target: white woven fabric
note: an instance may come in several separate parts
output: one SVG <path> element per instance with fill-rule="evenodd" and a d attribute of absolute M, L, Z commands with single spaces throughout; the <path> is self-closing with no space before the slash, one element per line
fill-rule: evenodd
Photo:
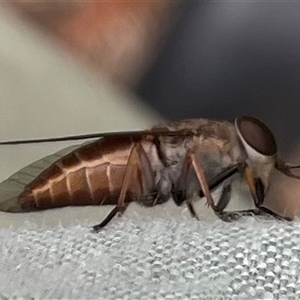
<path fill-rule="evenodd" d="M 98 234 L 91 233 L 89 224 L 67 227 L 56 227 L 50 230 L 41 229 L 37 230 L 21 229 L 14 231 L 4 229 L 0 231 L 0 298 L 69 299 L 287 299 L 300 299 L 300 278 L 299 273 L 300 261 L 300 224 L 296 222 L 290 223 L 252 218 L 245 218 L 235 223 L 225 223 L 219 220 L 209 224 L 192 220 L 177 220 L 173 218 L 150 220 L 139 220 L 126 217 L 117 218 Z"/>

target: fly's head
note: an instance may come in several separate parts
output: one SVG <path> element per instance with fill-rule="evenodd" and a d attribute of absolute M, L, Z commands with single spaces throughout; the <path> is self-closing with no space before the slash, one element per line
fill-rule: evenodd
<path fill-rule="evenodd" d="M 235 127 L 239 138 L 244 148 L 247 155 L 247 158 L 245 162 L 244 174 L 254 200 L 257 207 L 262 205 L 269 186 L 271 172 L 273 171 L 276 166 L 277 156 L 277 147 L 275 139 L 271 131 L 264 123 L 252 117 L 242 116 L 235 119 Z"/>
<path fill-rule="evenodd" d="M 263 123 L 257 119 L 247 116 L 242 116 L 235 119 L 235 127 L 239 138 L 245 150 L 247 157 L 245 164 L 244 173 L 252 195 L 257 206 L 262 205 L 264 198 L 269 186 L 271 172 L 276 168 L 279 171 L 289 177 L 300 179 L 299 175 L 293 173 L 292 169 L 299 169 L 300 165 L 291 165 L 277 158 L 277 147 L 275 139 L 269 128 Z"/>

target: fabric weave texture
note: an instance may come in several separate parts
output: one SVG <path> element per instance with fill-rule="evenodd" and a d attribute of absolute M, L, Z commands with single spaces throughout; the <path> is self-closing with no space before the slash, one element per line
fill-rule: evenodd
<path fill-rule="evenodd" d="M 179 221 L 174 218 L 141 220 L 123 217 L 114 219 L 107 227 L 97 234 L 91 232 L 90 224 L 86 223 L 81 225 L 66 227 L 59 226 L 49 229 L 38 229 L 0 230 L 0 299 L 30 298 L 35 299 L 191 299 L 300 299 L 300 293 L 300 224 L 296 222 L 283 222 L 270 219 L 244 218 L 234 223 L 225 223 L 219 220 L 209 224 L 192 220 Z"/>

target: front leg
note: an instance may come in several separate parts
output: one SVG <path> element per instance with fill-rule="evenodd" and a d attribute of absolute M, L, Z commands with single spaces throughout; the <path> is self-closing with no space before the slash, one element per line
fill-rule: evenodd
<path fill-rule="evenodd" d="M 228 204 L 231 198 L 232 192 L 232 190 L 231 185 L 225 185 L 227 186 L 223 187 L 222 192 L 215 210 L 215 214 L 222 220 L 228 222 L 234 221 L 240 218 L 238 216 L 236 213 L 232 213 L 224 212 L 224 210 Z"/>
<path fill-rule="evenodd" d="M 226 222 L 231 222 L 236 221 L 242 217 L 255 216 L 270 216 L 279 220 L 284 221 L 292 221 L 292 219 L 285 217 L 280 216 L 270 210 L 263 207 L 260 208 L 245 210 L 233 212 L 222 212 L 217 214 L 220 218 L 220 219 Z"/>
<path fill-rule="evenodd" d="M 229 222 L 236 221 L 242 217 L 249 216 L 271 216 L 277 219 L 282 220 L 291 221 L 291 219 L 279 215 L 267 208 L 263 207 L 261 203 L 265 202 L 264 201 L 263 186 L 260 184 L 255 184 L 256 193 L 261 201 L 254 201 L 256 207 L 255 209 L 251 209 L 239 211 L 225 212 L 223 211 L 229 202 L 231 195 L 231 186 L 229 185 L 224 187 L 220 198 L 217 205 L 215 212 L 218 217 L 225 222 Z M 249 181 L 247 178 L 248 185 L 253 184 L 254 180 Z M 249 172 L 245 174 L 249 177 Z"/>
<path fill-rule="evenodd" d="M 292 219 L 285 217 L 281 216 L 269 209 L 263 206 L 265 195 L 264 186 L 260 178 L 255 178 L 252 173 L 249 167 L 247 165 L 244 170 L 244 175 L 247 183 L 255 205 L 259 214 L 267 214 L 272 216 L 278 219 L 291 221 L 290 220 Z M 294 166 L 297 167 L 299 166 Z"/>

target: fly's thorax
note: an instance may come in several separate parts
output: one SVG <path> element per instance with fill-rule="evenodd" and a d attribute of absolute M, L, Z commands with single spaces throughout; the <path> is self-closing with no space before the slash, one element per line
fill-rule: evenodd
<path fill-rule="evenodd" d="M 182 164 L 185 158 L 188 151 L 194 147 L 195 143 L 193 140 L 193 137 L 189 136 L 161 136 L 159 139 L 159 148 L 162 158 L 163 159 L 166 166 L 176 165 L 178 164 Z"/>
<path fill-rule="evenodd" d="M 171 164 L 168 166 L 165 165 L 166 161 L 163 144 L 159 141 L 155 141 L 155 137 L 150 137 L 142 140 L 142 146 L 144 150 L 151 165 L 151 167 L 154 177 L 154 183 L 157 190 L 161 198 L 166 198 L 170 197 L 171 193 L 172 186 L 175 177 L 179 177 L 179 174 L 181 169 L 178 164 Z"/>
<path fill-rule="evenodd" d="M 239 143 L 234 127 L 225 125 L 221 127 L 219 123 L 218 130 L 214 130 L 214 134 L 207 135 L 198 133 L 193 135 L 184 137 L 180 136 L 161 136 L 159 139 L 160 143 L 159 147 L 165 162 L 165 166 L 182 166 L 188 152 L 191 150 L 195 153 L 198 161 L 206 172 L 210 173 L 217 172 L 229 166 L 237 163 L 246 159 L 246 155 L 244 150 Z"/>
<path fill-rule="evenodd" d="M 180 123 L 183 127 L 191 131 L 186 135 L 155 135 L 159 142 L 155 143 L 158 148 L 159 156 L 165 167 L 157 171 L 156 182 L 158 187 L 164 194 L 169 192 L 173 184 L 175 184 L 181 175 L 182 167 L 188 153 L 191 149 L 196 155 L 197 160 L 203 169 L 207 180 L 209 180 L 217 175 L 225 168 L 246 159 L 245 154 L 238 141 L 235 129 L 232 124 L 225 122 L 216 122 L 204 120 L 192 121 Z M 188 190 L 199 192 L 199 182 L 192 167 L 191 167 L 186 181 Z"/>

